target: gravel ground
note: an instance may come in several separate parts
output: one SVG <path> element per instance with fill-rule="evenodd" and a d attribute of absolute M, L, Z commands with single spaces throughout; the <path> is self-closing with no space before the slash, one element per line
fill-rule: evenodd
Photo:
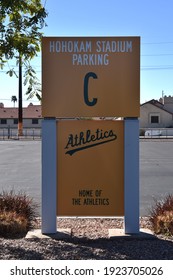
<path fill-rule="evenodd" d="M 93 260 L 142 260 L 140 259 L 149 260 L 173 260 L 173 238 L 166 238 L 162 236 L 158 236 L 154 239 L 138 238 L 128 239 L 120 238 L 112 239 L 108 238 L 108 229 L 115 228 L 123 228 L 123 219 L 102 219 L 94 218 L 90 219 L 78 218 L 62 219 L 58 218 L 58 228 L 72 228 L 72 236 L 68 239 L 59 240 L 47 239 L 36 239 L 16 238 L 10 239 L 0 238 L 0 247 L 1 245 L 0 256 L 1 260 L 48 260 L 48 259 L 55 260 Z M 147 218 L 142 218 L 140 222 L 141 224 L 141 228 L 151 228 Z"/>

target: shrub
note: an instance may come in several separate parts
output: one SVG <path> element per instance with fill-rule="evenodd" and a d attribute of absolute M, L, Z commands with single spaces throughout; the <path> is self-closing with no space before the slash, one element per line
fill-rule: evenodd
<path fill-rule="evenodd" d="M 19 234 L 25 234 L 28 230 L 32 228 L 37 215 L 36 210 L 38 206 L 37 204 L 32 201 L 34 200 L 25 194 L 20 193 L 15 195 L 14 191 L 10 191 L 9 193 L 7 192 L 3 192 L 0 196 L 0 236 L 9 237 L 9 236 L 13 236 Z"/>
<path fill-rule="evenodd" d="M 173 195 L 168 194 L 163 200 L 155 200 L 155 204 L 150 211 L 150 220 L 152 228 L 153 231 L 157 234 L 173 235 Z"/>
<path fill-rule="evenodd" d="M 13 212 L 1 212 L 0 215 L 0 236 L 9 237 L 18 235 L 26 233 L 27 229 L 27 221 L 24 217 Z"/>
<path fill-rule="evenodd" d="M 145 130 L 144 129 L 140 129 L 140 136 L 145 136 Z"/>

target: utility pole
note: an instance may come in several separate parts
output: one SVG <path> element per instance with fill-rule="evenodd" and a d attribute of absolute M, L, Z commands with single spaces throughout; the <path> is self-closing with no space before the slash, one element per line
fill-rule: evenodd
<path fill-rule="evenodd" d="M 19 89 L 18 96 L 18 136 L 22 136 L 23 134 L 23 115 L 22 98 L 22 58 L 20 54 L 19 55 L 19 87 L 18 91 Z"/>

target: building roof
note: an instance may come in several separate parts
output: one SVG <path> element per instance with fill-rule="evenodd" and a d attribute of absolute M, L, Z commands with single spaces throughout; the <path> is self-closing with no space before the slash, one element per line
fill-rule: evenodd
<path fill-rule="evenodd" d="M 31 102 L 28 106 L 23 108 L 23 118 L 42 118 L 41 107 L 41 105 L 33 105 Z M 0 119 L 11 119 L 18 118 L 18 108 L 10 107 L 4 107 L 2 102 L 1 104 L 0 102 Z"/>
<path fill-rule="evenodd" d="M 147 104 L 150 104 L 168 113 L 172 115 L 173 115 L 173 113 L 170 111 L 164 108 L 164 104 L 154 99 L 151 100 L 146 102 L 142 104 L 141 103 L 141 107 Z"/>

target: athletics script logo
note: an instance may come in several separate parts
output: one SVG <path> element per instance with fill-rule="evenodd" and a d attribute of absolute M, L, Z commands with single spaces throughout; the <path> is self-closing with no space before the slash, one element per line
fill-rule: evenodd
<path fill-rule="evenodd" d="M 77 134 L 69 134 L 67 144 L 65 147 L 67 150 L 65 154 L 68 154 L 72 156 L 73 154 L 82 150 L 94 147 L 98 145 L 100 145 L 105 144 L 109 142 L 114 141 L 117 139 L 117 135 L 115 134 L 113 130 L 107 130 L 103 131 L 103 130 L 98 128 L 97 130 L 93 132 L 90 130 L 82 131 Z"/>

